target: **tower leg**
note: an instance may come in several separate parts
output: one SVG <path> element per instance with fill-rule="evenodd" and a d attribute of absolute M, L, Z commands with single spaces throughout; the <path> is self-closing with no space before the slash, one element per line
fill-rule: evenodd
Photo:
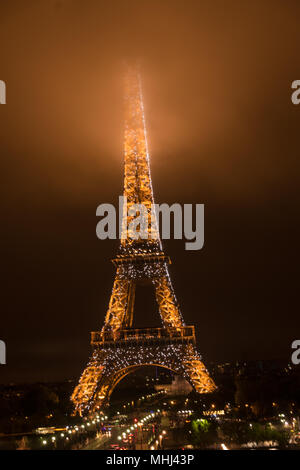
<path fill-rule="evenodd" d="M 161 277 L 154 281 L 156 297 L 157 302 L 159 309 L 160 316 L 163 323 L 166 327 L 182 327 L 184 324 L 177 302 L 170 279 L 166 271 L 166 275 Z"/>
<path fill-rule="evenodd" d="M 186 347 L 186 352 L 183 361 L 183 366 L 186 371 L 187 376 L 189 381 L 197 393 L 208 393 L 214 391 L 216 387 L 213 380 L 210 377 L 204 365 L 195 349 L 191 344 Z"/>
<path fill-rule="evenodd" d="M 85 412 L 90 411 L 91 405 L 92 400 L 99 383 L 102 377 L 104 368 L 101 360 L 98 354 L 94 353 L 92 357 L 83 372 L 81 376 L 78 384 L 75 388 L 71 397 L 71 399 L 75 406 L 75 413 L 79 413 L 81 415 Z"/>
<path fill-rule="evenodd" d="M 119 272 L 118 269 L 114 282 L 108 309 L 106 314 L 104 326 L 102 331 L 110 331 L 116 334 L 123 326 L 128 326 L 132 323 L 133 315 L 134 299 L 135 287 L 132 280 L 124 279 L 119 276 Z"/>

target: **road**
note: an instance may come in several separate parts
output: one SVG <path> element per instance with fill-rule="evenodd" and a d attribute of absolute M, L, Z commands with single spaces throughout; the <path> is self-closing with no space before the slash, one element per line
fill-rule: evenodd
<path fill-rule="evenodd" d="M 100 434 L 84 448 L 87 450 L 102 450 L 106 449 L 125 450 L 133 449 L 140 450 L 145 450 L 155 448 L 162 445 L 162 440 L 166 438 L 167 430 L 161 430 L 161 411 L 146 411 L 140 412 L 138 416 L 136 412 L 133 411 L 127 415 L 127 419 L 120 424 L 106 424 L 107 429 L 105 434 Z"/>

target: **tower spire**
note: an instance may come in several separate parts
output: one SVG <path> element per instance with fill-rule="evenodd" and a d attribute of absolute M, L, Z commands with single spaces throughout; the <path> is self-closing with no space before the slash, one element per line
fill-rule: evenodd
<path fill-rule="evenodd" d="M 124 137 L 124 188 L 123 195 L 126 200 L 127 205 L 123 207 L 122 234 L 122 245 L 139 245 L 134 242 L 134 238 L 128 230 L 134 215 L 129 215 L 136 204 L 142 204 L 147 210 L 148 227 L 146 228 L 149 243 L 161 248 L 161 245 L 155 211 L 154 210 L 154 200 L 150 168 L 150 162 L 148 148 L 141 80 L 139 69 L 137 64 L 128 68 L 125 78 L 125 114 Z"/>

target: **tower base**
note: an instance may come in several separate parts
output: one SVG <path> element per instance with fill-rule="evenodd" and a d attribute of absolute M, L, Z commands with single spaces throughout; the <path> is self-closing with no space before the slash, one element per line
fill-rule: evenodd
<path fill-rule="evenodd" d="M 122 340 L 111 342 L 99 342 L 96 346 L 92 356 L 72 396 L 76 411 L 81 415 L 98 411 L 109 402 L 110 396 L 117 384 L 126 376 L 140 367 L 147 366 L 157 366 L 166 368 L 182 376 L 191 384 L 195 391 L 202 394 L 214 391 L 216 387 L 209 375 L 191 339 L 179 334 L 176 338 L 169 335 L 157 338 L 154 334 L 151 338 L 151 328 L 146 341 L 131 335 L 129 340 Z M 156 331 L 164 329 L 152 329 Z"/>

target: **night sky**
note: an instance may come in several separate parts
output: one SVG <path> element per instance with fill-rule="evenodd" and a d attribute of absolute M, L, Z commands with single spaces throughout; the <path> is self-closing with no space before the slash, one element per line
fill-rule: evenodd
<path fill-rule="evenodd" d="M 13 0 L 0 3 L 0 79 L 6 80 L 8 104 L 0 106 L 1 187 L 1 307 L 0 338 L 7 343 L 7 365 L 0 368 L 0 382 L 61 380 L 79 376 L 90 354 L 90 331 L 101 328 L 111 292 L 114 270 L 110 260 L 116 253 L 119 241 L 101 241 L 96 238 L 96 207 L 103 202 L 116 204 L 123 188 L 122 103 L 124 62 L 138 59 L 141 65 L 155 202 L 205 203 L 205 247 L 198 252 L 184 250 L 184 241 L 164 241 L 164 249 L 172 257 L 171 276 L 186 324 L 196 324 L 198 348 L 206 362 L 223 360 L 290 358 L 292 341 L 299 338 L 299 138 L 300 108 L 291 103 L 291 82 L 300 78 L 299 37 L 300 3 L 292 0 L 197 1 L 147 1 Z M 151 316 L 149 308 L 139 316 Z"/>

